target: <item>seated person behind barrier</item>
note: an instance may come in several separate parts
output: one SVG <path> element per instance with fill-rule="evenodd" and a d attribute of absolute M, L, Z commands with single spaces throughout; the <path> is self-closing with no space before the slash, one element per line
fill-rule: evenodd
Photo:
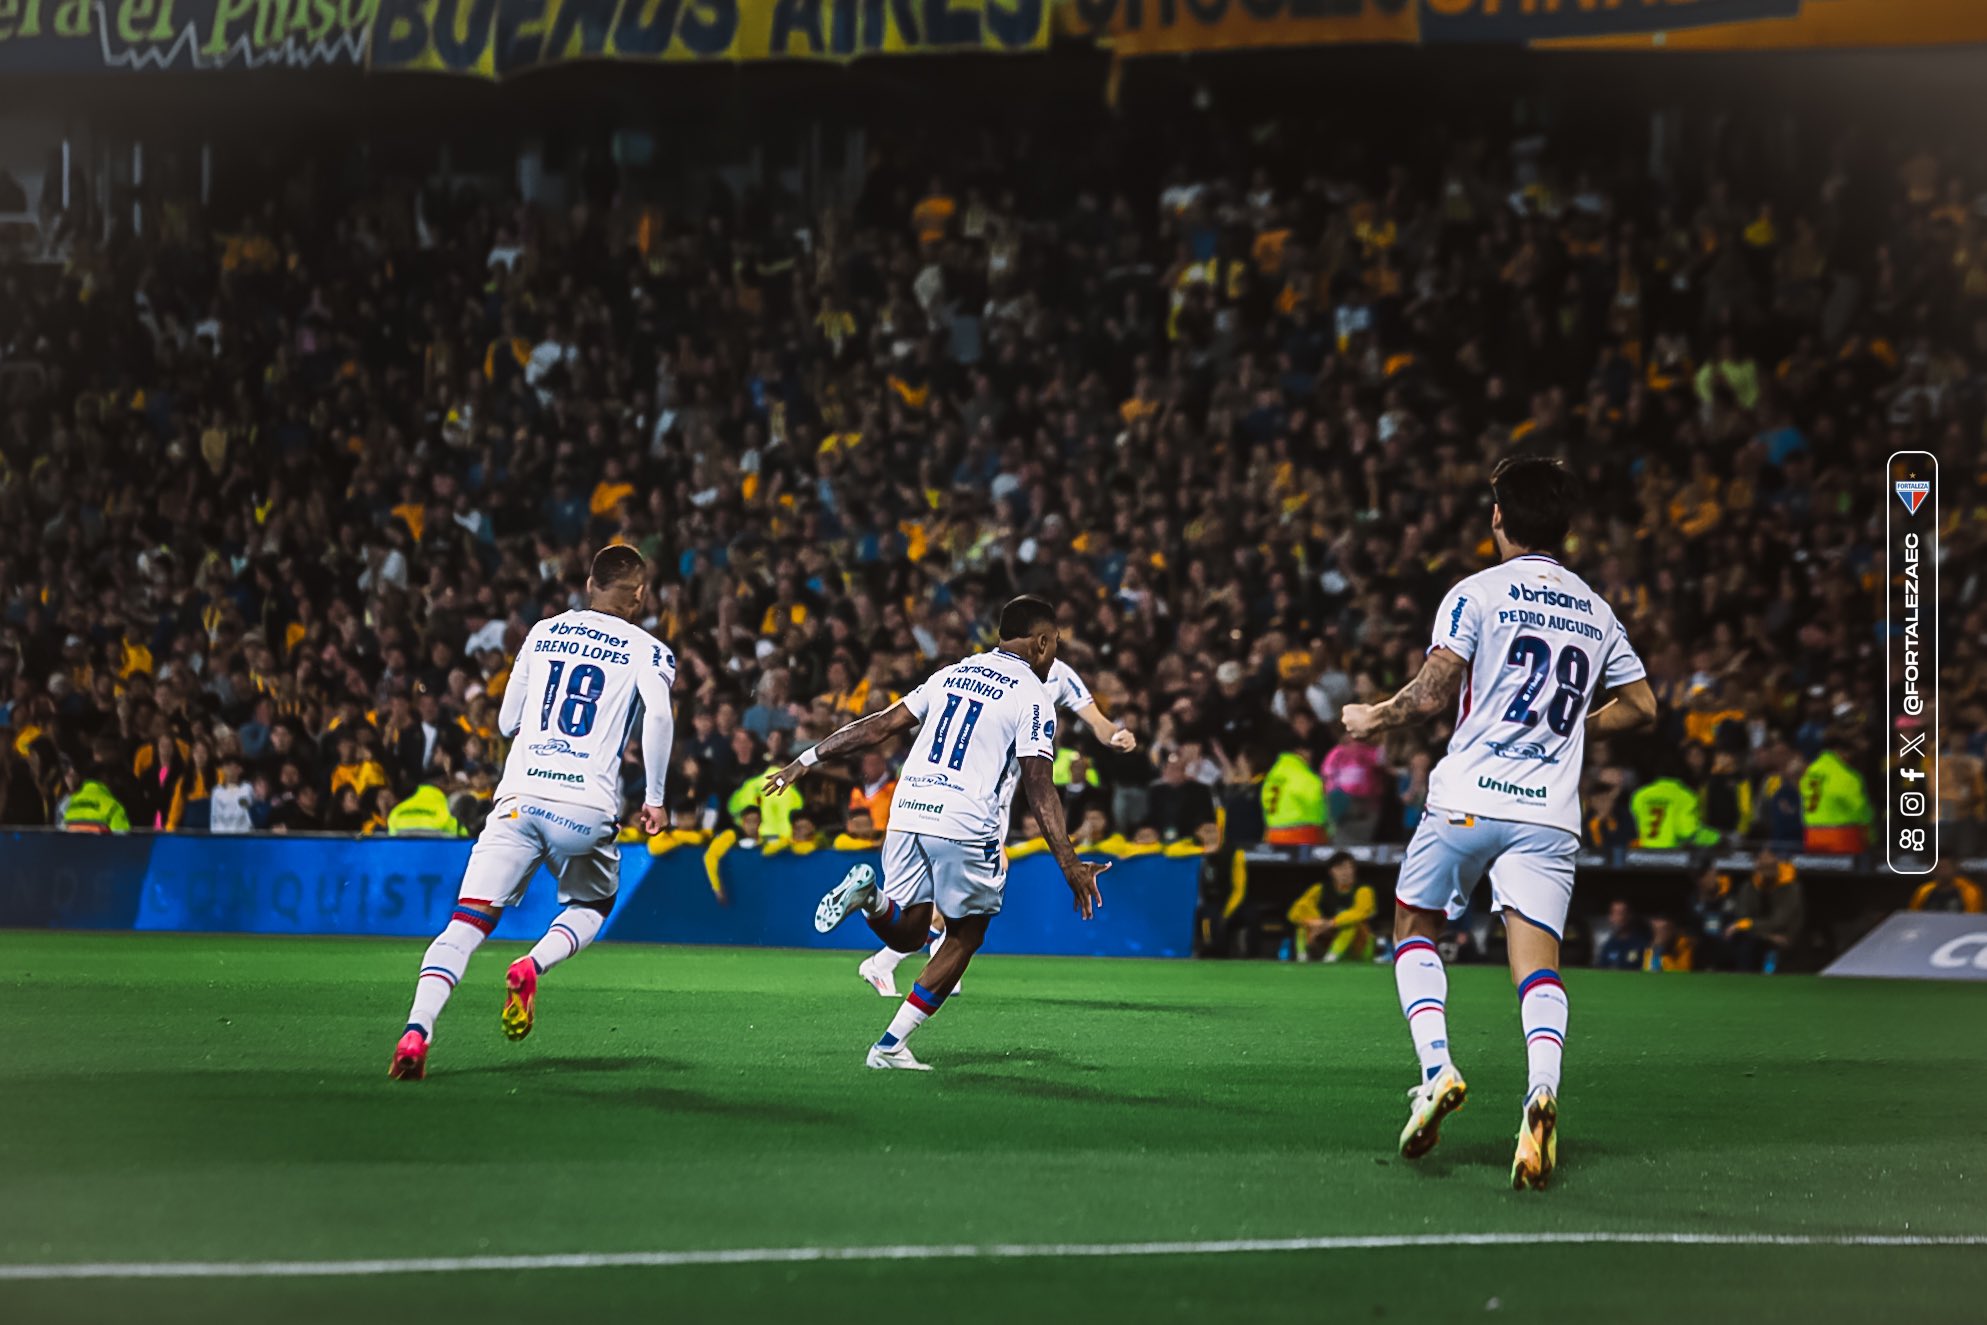
<path fill-rule="evenodd" d="M 1357 884 L 1355 860 L 1348 852 L 1335 852 L 1326 863 L 1327 882 L 1310 887 L 1291 907 L 1287 917 L 1300 935 L 1297 952 L 1298 961 L 1317 959 L 1327 962 L 1371 960 L 1374 944 L 1372 922 L 1378 908 L 1372 887 Z M 1332 914 L 1324 914 L 1328 886 Z"/>
<path fill-rule="evenodd" d="M 1935 868 L 1932 878 L 1917 889 L 1909 905 L 1909 910 L 1960 913 L 1981 913 L 1983 909 L 1982 889 L 1965 877 L 1958 874 L 1956 864 L 1948 857 L 1940 861 Z"/>
<path fill-rule="evenodd" d="M 1660 915 L 1651 918 L 1649 942 L 1643 954 L 1642 970 L 1653 972 L 1688 972 L 1695 969 L 1695 944 L 1691 936 L 1685 932 L 1669 917 Z"/>
<path fill-rule="evenodd" d="M 1793 865 L 1766 848 L 1758 853 L 1751 877 L 1734 892 L 1736 917 L 1727 934 L 1730 951 L 1738 969 L 1775 972 L 1795 954 L 1805 926 L 1804 892 Z"/>
<path fill-rule="evenodd" d="M 1594 965 L 1601 969 L 1632 970 L 1642 969 L 1651 944 L 1650 930 L 1633 912 L 1626 900 L 1617 898 L 1610 905 L 1606 930 L 1596 954 Z"/>

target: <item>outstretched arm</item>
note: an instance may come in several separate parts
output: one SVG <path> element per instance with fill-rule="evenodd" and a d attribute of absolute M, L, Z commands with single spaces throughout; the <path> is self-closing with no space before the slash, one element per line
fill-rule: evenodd
<path fill-rule="evenodd" d="M 1093 698 L 1089 703 L 1077 711 L 1077 716 L 1083 720 L 1097 739 L 1109 747 L 1122 751 L 1135 750 L 1137 743 L 1135 735 L 1108 718 Z"/>
<path fill-rule="evenodd" d="M 764 789 L 766 795 L 777 794 L 797 783 L 816 763 L 865 749 L 916 727 L 919 720 L 901 701 L 880 712 L 866 716 L 842 727 L 767 779 Z"/>
<path fill-rule="evenodd" d="M 1452 707 L 1460 690 L 1467 662 L 1446 648 L 1437 647 L 1428 654 L 1420 671 L 1389 700 L 1375 705 L 1354 704 L 1343 707 L 1340 715 L 1348 736 L 1357 739 L 1369 739 L 1385 731 L 1421 723 Z"/>
<path fill-rule="evenodd" d="M 1615 688 L 1607 702 L 1591 711 L 1587 719 L 1589 736 L 1598 736 L 1644 728 L 1653 725 L 1657 716 L 1657 701 L 1646 677 Z"/>
<path fill-rule="evenodd" d="M 1053 760 L 1038 756 L 1024 756 L 1020 760 L 1022 783 L 1045 840 L 1072 890 L 1078 914 L 1087 921 L 1101 905 L 1101 896 L 1096 884 L 1097 877 L 1110 868 L 1110 863 L 1092 863 L 1079 860 L 1068 836 L 1061 798 L 1053 782 Z"/>

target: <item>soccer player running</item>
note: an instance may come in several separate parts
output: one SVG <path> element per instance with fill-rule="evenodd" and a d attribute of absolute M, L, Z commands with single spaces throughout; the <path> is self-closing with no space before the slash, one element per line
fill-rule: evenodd
<path fill-rule="evenodd" d="M 1508 458 L 1492 472 L 1492 531 L 1501 564 L 1464 579 L 1443 602 L 1423 669 L 1396 695 L 1377 705 L 1348 705 L 1341 714 L 1348 735 L 1363 740 L 1435 717 L 1462 695 L 1454 734 L 1430 777 L 1426 810 L 1405 853 L 1397 888 L 1394 967 L 1400 1001 L 1424 1077 L 1410 1095 L 1410 1117 L 1399 1141 L 1402 1156 L 1416 1159 L 1436 1146 L 1443 1117 L 1463 1105 L 1468 1087 L 1450 1057 L 1446 1024 L 1446 973 L 1435 942 L 1488 869 L 1494 910 L 1502 913 L 1527 1047 L 1529 1084 L 1512 1172 L 1513 1187 L 1544 1189 L 1556 1163 L 1557 1098 L 1568 1015 L 1567 995 L 1558 973 L 1560 939 L 1571 896 L 1580 826 L 1578 792 L 1586 739 L 1652 724 L 1657 706 L 1642 663 L 1609 606 L 1578 576 L 1553 559 L 1567 534 L 1575 497 L 1571 475 L 1552 459 Z M 1607 704 L 1591 707 L 1602 687 L 1613 692 Z"/>
<path fill-rule="evenodd" d="M 910 952 L 925 944 L 934 915 L 943 918 L 948 937 L 865 1060 L 871 1069 L 930 1070 L 910 1053 L 908 1037 L 944 1004 L 1002 906 L 1007 864 L 1002 842 L 1017 781 L 1025 789 L 1045 838 L 1074 895 L 1076 911 L 1087 921 L 1102 901 L 1095 881 L 1110 865 L 1079 861 L 1069 840 L 1059 794 L 1053 783 L 1054 706 L 1043 684 L 1054 662 L 1058 636 L 1053 607 L 1038 597 L 1019 597 L 1006 604 L 999 619 L 999 647 L 943 668 L 891 708 L 847 724 L 766 781 L 767 795 L 785 790 L 823 759 L 840 757 L 917 729 L 888 821 L 883 851 L 884 883 L 879 889 L 874 868 L 859 863 L 819 902 L 815 928 L 824 934 L 859 910 L 877 936 L 896 951 Z"/>
<path fill-rule="evenodd" d="M 1082 719 L 1099 741 L 1119 751 L 1130 752 L 1137 748 L 1136 735 L 1122 725 L 1111 721 L 1074 668 L 1059 658 L 1052 663 L 1044 682 L 1055 707 L 1072 713 Z M 895 980 L 895 970 L 909 954 L 885 945 L 858 965 L 858 975 L 882 997 L 894 999 L 900 995 Z M 942 917 L 935 914 L 927 945 L 928 956 L 936 956 L 945 939 Z M 953 994 L 962 992 L 956 981 Z"/>
<path fill-rule="evenodd" d="M 519 1041 L 532 1030 L 539 977 L 591 944 L 605 924 L 618 889 L 621 754 L 638 722 L 647 786 L 640 820 L 651 837 L 665 827 L 664 786 L 674 733 L 670 697 L 677 664 L 672 652 L 634 622 L 641 614 L 647 591 L 647 565 L 635 549 L 615 544 L 595 555 L 586 587 L 587 607 L 541 621 L 531 629 L 517 655 L 501 705 L 499 727 L 511 746 L 488 821 L 472 850 L 450 922 L 425 953 L 405 1031 L 395 1050 L 388 1075 L 396 1079 L 422 1079 L 436 1021 L 476 949 L 495 927 L 504 907 L 517 903 L 541 862 L 556 876 L 562 911 L 530 953 L 510 965 L 501 1022 L 507 1037 Z"/>

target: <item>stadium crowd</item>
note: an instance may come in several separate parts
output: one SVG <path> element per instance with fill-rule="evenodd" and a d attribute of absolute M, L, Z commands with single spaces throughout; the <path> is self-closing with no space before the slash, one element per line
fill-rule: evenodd
<path fill-rule="evenodd" d="M 1487 561 L 1488 466 L 1516 450 L 1564 455 L 1589 493 L 1566 555 L 1623 616 L 1665 707 L 1660 731 L 1589 757 L 1588 831 L 1594 846 L 1748 840 L 1853 852 L 1867 846 L 1880 729 L 1883 458 L 1916 447 L 1943 456 L 1944 730 L 1941 789 L 1949 855 L 1981 850 L 1987 703 L 1981 578 L 1987 405 L 1987 177 L 1974 159 L 1850 142 L 1826 161 L 1740 171 L 1713 151 L 1663 186 L 1525 141 L 1455 137 L 1389 163 L 1282 125 L 1182 155 L 1162 180 L 1122 167 L 1112 142 L 944 154 L 878 153 L 854 207 L 822 216 L 756 193 L 689 217 L 604 196 L 555 214 L 476 196 L 384 189 L 336 201 L 289 188 L 227 223 L 167 198 L 143 237 L 72 241 L 63 270 L 5 269 L 0 304 L 0 821 L 226 832 L 473 828 L 504 750 L 494 715 L 527 624 L 576 603 L 591 550 L 621 539 L 652 559 L 656 631 L 680 656 L 675 835 L 872 836 L 887 822 L 891 767 L 874 758 L 812 803 L 761 802 L 762 773 L 986 640 L 992 607 L 1019 590 L 1060 603 L 1068 658 L 1140 746 L 1127 753 L 1068 721 L 1058 771 L 1083 842 L 1388 842 L 1413 831 L 1442 726 L 1374 748 L 1341 739 L 1339 707 L 1392 690 L 1417 668 L 1443 590 Z"/>

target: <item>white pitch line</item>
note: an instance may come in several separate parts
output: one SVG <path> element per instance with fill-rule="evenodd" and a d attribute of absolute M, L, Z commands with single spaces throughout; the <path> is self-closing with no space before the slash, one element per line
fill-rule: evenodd
<path fill-rule="evenodd" d="M 149 1279 L 224 1279 L 328 1277 L 642 1267 L 657 1268 L 825 1262 L 866 1262 L 1187 1256 L 1455 1247 L 1528 1247 L 1546 1245 L 1886 1248 L 1987 1247 L 1987 1235 L 1793 1234 L 1789 1235 L 1645 1232 L 1560 1232 L 1326 1236 L 1296 1238 L 1053 1244 L 974 1244 L 764 1248 L 321 1261 L 120 1262 L 0 1266 L 0 1281 Z"/>

